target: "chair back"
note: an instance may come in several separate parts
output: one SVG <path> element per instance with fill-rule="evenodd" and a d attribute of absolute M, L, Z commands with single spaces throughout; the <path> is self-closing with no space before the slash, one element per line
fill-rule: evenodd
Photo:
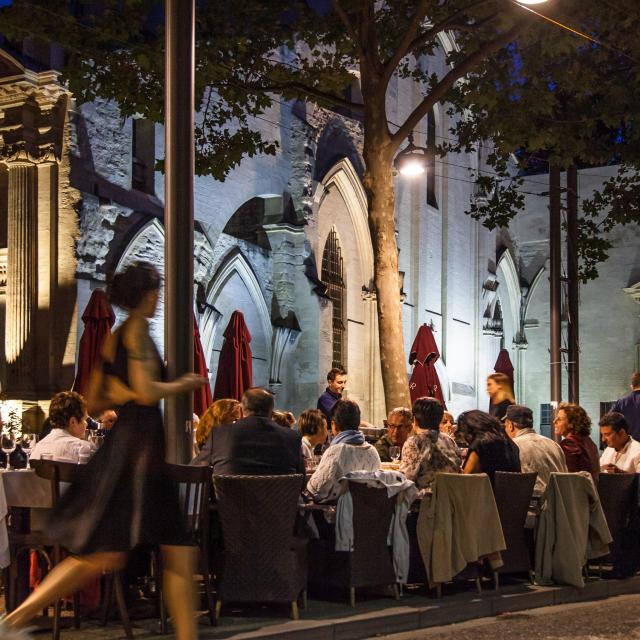
<path fill-rule="evenodd" d="M 302 576 L 294 556 L 294 527 L 300 494 L 304 483 L 304 475 L 297 474 L 272 476 L 213 475 L 213 482 L 224 543 L 224 567 L 220 588 L 220 599 L 227 601 L 272 601 L 291 602 L 306 585 L 306 564 Z"/>
<path fill-rule="evenodd" d="M 530 571 L 532 567 L 532 551 L 526 538 L 525 523 L 537 476 L 536 472 L 524 473 L 502 472 L 495 472 L 494 490 L 496 502 L 507 549 L 502 554 L 503 566 L 499 569 L 499 573 L 514 573 Z"/>
<path fill-rule="evenodd" d="M 372 586 L 395 583 L 395 575 L 389 547 L 387 541 L 396 500 L 388 497 L 386 489 L 369 487 L 361 483 L 349 481 L 349 490 L 351 494 L 353 506 L 354 547 L 351 557 L 351 586 Z"/>
<path fill-rule="evenodd" d="M 630 473 L 609 474 L 600 473 L 598 480 L 598 492 L 606 521 L 613 539 L 611 546 L 611 558 L 617 575 L 633 575 L 640 565 L 640 524 L 638 498 L 638 489 L 639 475 Z"/>
<path fill-rule="evenodd" d="M 60 497 L 60 485 L 63 483 L 73 483 L 84 471 L 84 466 L 72 463 L 50 460 L 40 460 L 30 460 L 31 466 L 35 471 L 38 476 L 50 482 L 53 506 L 55 507 Z"/>
<path fill-rule="evenodd" d="M 208 508 L 212 478 L 211 469 L 206 466 L 196 466 L 172 464 L 166 464 L 168 475 L 179 487 L 181 517 L 188 531 L 195 537 L 205 534 L 208 521 Z"/>

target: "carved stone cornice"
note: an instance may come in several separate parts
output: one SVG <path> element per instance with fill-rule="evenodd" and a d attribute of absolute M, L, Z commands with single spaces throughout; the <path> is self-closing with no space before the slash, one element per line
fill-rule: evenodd
<path fill-rule="evenodd" d="M 41 164 L 56 162 L 54 143 L 48 143 L 39 147 L 35 150 L 35 154 L 27 146 L 26 141 L 21 141 L 16 143 L 5 145 L 0 144 L 0 161 L 9 164 Z"/>
<path fill-rule="evenodd" d="M 28 101 L 34 101 L 43 113 L 52 109 L 61 97 L 70 94 L 59 82 L 59 73 L 54 71 L 48 71 L 37 73 L 26 69 L 23 75 L 17 76 L 11 76 L 0 79 L 0 109 L 4 110 L 23 106 Z"/>

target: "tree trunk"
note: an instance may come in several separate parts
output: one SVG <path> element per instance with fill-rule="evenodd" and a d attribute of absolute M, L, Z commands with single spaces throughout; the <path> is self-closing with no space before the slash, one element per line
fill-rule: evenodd
<path fill-rule="evenodd" d="M 391 163 L 392 157 L 385 120 L 383 129 L 381 125 L 376 132 L 375 124 L 369 122 L 370 127 L 365 127 L 364 157 L 366 166 L 364 185 L 368 201 L 369 224 L 374 254 L 374 283 L 377 296 L 377 311 L 382 377 L 387 411 L 398 406 L 410 406 L 408 381 L 404 347 L 397 244 L 395 234 L 395 197 Z"/>

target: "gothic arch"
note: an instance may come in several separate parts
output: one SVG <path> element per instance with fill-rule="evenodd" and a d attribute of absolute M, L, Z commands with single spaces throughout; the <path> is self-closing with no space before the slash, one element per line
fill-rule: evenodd
<path fill-rule="evenodd" d="M 503 320 L 505 311 L 508 315 L 507 319 L 512 332 L 511 339 L 515 339 L 520 330 L 520 311 L 521 307 L 522 293 L 519 281 L 519 277 L 514 260 L 509 250 L 505 250 L 499 259 L 497 265 L 497 274 L 499 282 L 503 284 L 506 289 L 506 295 L 501 293 L 500 287 L 498 293 L 503 311 Z"/>
<path fill-rule="evenodd" d="M 241 251 L 236 246 L 223 258 L 207 288 L 207 301 L 208 305 L 201 324 L 201 333 L 203 350 L 210 363 L 217 343 L 220 342 L 220 334 L 226 327 L 227 318 L 224 309 L 219 311 L 216 305 L 227 286 L 235 278 L 239 278 L 251 301 L 251 308 L 255 312 L 259 324 L 261 340 L 261 347 L 264 351 L 265 366 L 267 371 L 269 367 L 272 336 L 272 328 L 269 310 L 255 273 Z M 251 318 L 245 318 L 248 322 L 250 331 L 252 331 Z M 257 379 L 256 383 L 266 384 L 267 380 Z M 252 338 L 258 338 L 254 327 Z M 255 345 L 252 340 L 252 350 Z M 213 373 L 214 368 L 210 367 Z"/>
<path fill-rule="evenodd" d="M 356 235 L 362 275 L 364 280 L 363 284 L 368 286 L 373 279 L 373 267 L 374 261 L 372 243 L 368 223 L 368 212 L 367 199 L 362 184 L 354 167 L 348 158 L 343 158 L 328 171 L 321 182 L 323 188 L 319 188 L 320 196 L 316 206 L 320 208 L 331 186 L 335 186 L 344 201 Z"/>

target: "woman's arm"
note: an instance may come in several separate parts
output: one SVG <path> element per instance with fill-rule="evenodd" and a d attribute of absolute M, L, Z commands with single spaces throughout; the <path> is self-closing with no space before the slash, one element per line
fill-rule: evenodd
<path fill-rule="evenodd" d="M 193 373 L 186 374 L 171 382 L 162 382 L 158 380 L 159 376 L 157 355 L 148 332 L 148 325 L 145 319 L 132 316 L 122 328 L 124 345 L 128 354 L 128 365 L 129 383 L 141 404 L 154 404 L 162 398 L 192 391 L 200 387 L 205 383 L 206 379 Z"/>
<path fill-rule="evenodd" d="M 481 473 L 482 471 L 481 465 L 479 457 L 475 451 L 470 452 L 464 467 L 463 473 L 468 474 Z"/>

